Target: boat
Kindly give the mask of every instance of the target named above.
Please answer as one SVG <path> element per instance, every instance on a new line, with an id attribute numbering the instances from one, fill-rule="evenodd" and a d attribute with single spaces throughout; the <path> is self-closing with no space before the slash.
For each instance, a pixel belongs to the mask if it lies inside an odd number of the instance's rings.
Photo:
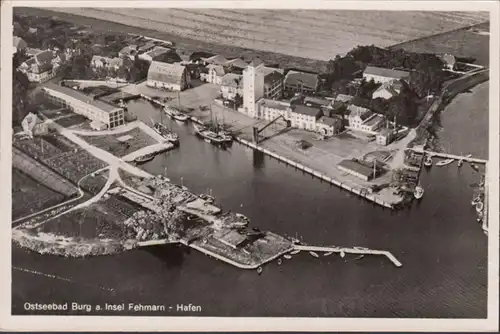
<path id="1" fill-rule="evenodd" d="M 240 213 L 235 213 L 236 217 L 243 219 L 248 221 L 249 219 L 244 215 Z"/>
<path id="2" fill-rule="evenodd" d="M 471 158 L 472 156 L 472 154 L 468 154 L 464 157 L 467 158 Z"/>
<path id="3" fill-rule="evenodd" d="M 471 205 L 474 206 L 478 204 L 481 200 L 480 196 L 476 196 L 471 202 Z"/>
<path id="4" fill-rule="evenodd" d="M 164 110 L 165 114 L 178 121 L 182 122 L 186 122 L 189 118 L 187 115 L 174 108 L 170 106 L 165 106 L 163 110 Z"/>
<path id="5" fill-rule="evenodd" d="M 316 252 L 311 251 L 309 252 L 311 256 L 312 255 L 314 257 L 318 258 L 319 256 Z"/>
<path id="6" fill-rule="evenodd" d="M 483 202 L 478 202 L 475 207 L 476 207 L 476 211 L 478 212 L 482 212 L 482 211 L 484 207 L 484 206 Z"/>
<path id="7" fill-rule="evenodd" d="M 290 259 L 293 257 L 291 255 L 285 254 L 283 257 L 286 259 Z"/>
<path id="8" fill-rule="evenodd" d="M 278 265 L 281 265 L 282 264 L 282 260 L 280 257 L 278 260 Z"/>
<path id="9" fill-rule="evenodd" d="M 472 169 L 474 169 L 477 173 L 479 170 L 479 168 L 476 164 L 472 163 L 470 165 Z"/>
<path id="10" fill-rule="evenodd" d="M 429 167 L 431 167 L 433 163 L 432 158 L 431 156 L 427 156 L 424 162 L 424 166 Z"/>
<path id="11" fill-rule="evenodd" d="M 463 164 L 463 161 L 464 160 L 460 159 L 457 164 L 458 165 L 456 166 L 460 168 Z"/>
<path id="12" fill-rule="evenodd" d="M 450 164 L 455 160 L 453 159 L 444 159 L 446 160 L 442 160 L 436 163 L 437 166 L 445 166 Z"/>
<path id="13" fill-rule="evenodd" d="M 154 153 L 149 153 L 151 154 L 146 154 L 135 158 L 134 161 L 134 162 L 139 163 L 144 163 L 150 161 L 154 158 L 156 154 Z"/>
<path id="14" fill-rule="evenodd" d="M 294 251 L 290 252 L 290 254 L 295 255 L 299 253 L 301 251 L 299 250 L 292 250 Z"/>
<path id="15" fill-rule="evenodd" d="M 331 251 L 326 253 L 322 256 L 329 256 L 334 253 Z"/>
<path id="16" fill-rule="evenodd" d="M 228 143 L 229 138 L 222 137 L 216 133 L 208 129 L 207 127 L 195 124 L 192 125 L 195 129 L 196 133 L 200 136 L 208 143 L 219 144 L 223 144 Z M 232 137 L 231 140 L 232 142 Z"/>
<path id="17" fill-rule="evenodd" d="M 259 266 L 257 269 L 257 272 L 259 275 L 262 274 L 263 270 L 262 267 Z"/>
<path id="18" fill-rule="evenodd" d="M 346 252 L 342 251 L 340 253 L 341 258 L 344 258 L 345 257 L 345 253 Z"/>
<path id="19" fill-rule="evenodd" d="M 152 129 L 165 139 L 170 142 L 175 144 L 179 142 L 179 135 L 176 133 L 170 130 L 164 125 L 158 122 L 155 122 Z"/>
<path id="20" fill-rule="evenodd" d="M 424 194 L 424 190 L 421 186 L 417 185 L 415 188 L 414 192 L 414 196 L 416 199 L 420 199 L 422 198 Z"/>
<path id="21" fill-rule="evenodd" d="M 212 203 L 215 202 L 215 198 L 212 196 L 205 194 L 200 194 L 198 197 L 202 199 L 206 202 L 208 203 Z"/>
<path id="22" fill-rule="evenodd" d="M 365 255 L 360 255 L 353 260 L 359 260 L 365 257 L 363 256 Z"/>

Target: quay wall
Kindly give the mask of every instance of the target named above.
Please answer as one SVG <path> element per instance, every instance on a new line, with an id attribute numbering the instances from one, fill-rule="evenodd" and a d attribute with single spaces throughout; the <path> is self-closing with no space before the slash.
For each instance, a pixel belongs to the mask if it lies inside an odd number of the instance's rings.
<path id="1" fill-rule="evenodd" d="M 352 187 L 312 169 L 301 164 L 293 161 L 278 154 L 239 137 L 235 137 L 236 141 L 246 146 L 257 150 L 276 159 L 296 168 L 317 178 L 321 180 L 339 187 L 351 192 L 374 203 L 383 207 L 391 209 L 395 209 L 394 204 L 389 203 L 382 200 L 378 198 L 373 194 L 369 194 L 356 188 Z"/>

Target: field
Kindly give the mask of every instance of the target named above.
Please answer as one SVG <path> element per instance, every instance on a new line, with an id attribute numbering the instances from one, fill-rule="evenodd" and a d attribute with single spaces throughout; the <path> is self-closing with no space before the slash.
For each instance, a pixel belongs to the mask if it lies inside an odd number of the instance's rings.
<path id="1" fill-rule="evenodd" d="M 400 44 L 394 47 L 402 48 L 408 51 L 418 52 L 441 53 L 449 53 L 459 57 L 472 57 L 476 59 L 475 64 L 485 66 L 489 66 L 489 36 L 481 33 L 475 32 L 469 29 L 462 29 L 445 33 L 416 40 Z M 478 27 L 480 31 L 489 31 L 489 24 L 483 24 Z"/>
<path id="2" fill-rule="evenodd" d="M 12 167 L 12 218 L 14 219 L 34 213 L 62 202 L 66 197 L 46 187 L 34 180 L 24 173 Z"/>
<path id="3" fill-rule="evenodd" d="M 300 57 L 322 60 L 328 60 L 346 52 L 356 45 L 373 44 L 381 46 L 387 46 L 422 37 L 432 35 L 483 22 L 488 19 L 488 14 L 479 12 L 404 12 L 374 11 L 280 10 L 186 9 L 146 8 L 52 8 L 51 10 L 64 12 L 117 22 L 136 27 L 142 27 L 198 41 L 285 54 Z"/>

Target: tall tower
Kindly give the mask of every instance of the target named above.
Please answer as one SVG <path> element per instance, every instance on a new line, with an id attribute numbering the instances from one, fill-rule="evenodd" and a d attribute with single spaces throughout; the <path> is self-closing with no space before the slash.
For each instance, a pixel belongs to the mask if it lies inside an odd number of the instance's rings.
<path id="1" fill-rule="evenodd" d="M 252 61 L 243 72 L 243 106 L 246 114 L 250 117 L 254 118 L 258 117 L 256 105 L 257 101 L 264 96 L 264 63 L 257 65 Z"/>

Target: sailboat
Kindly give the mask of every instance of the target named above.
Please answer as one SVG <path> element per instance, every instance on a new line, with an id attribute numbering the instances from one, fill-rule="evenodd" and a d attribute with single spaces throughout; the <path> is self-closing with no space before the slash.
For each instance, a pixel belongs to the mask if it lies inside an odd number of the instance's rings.
<path id="1" fill-rule="evenodd" d="M 442 160 L 436 163 L 437 166 L 445 166 L 450 164 L 455 160 L 453 159 L 444 159 L 446 160 Z"/>
<path id="2" fill-rule="evenodd" d="M 170 142 L 174 144 L 178 144 L 179 142 L 179 135 L 176 133 L 167 128 L 163 123 L 163 120 L 162 115 L 160 112 L 161 121 L 159 122 L 155 122 L 155 121 L 151 119 L 151 120 L 153 124 L 153 130 L 156 132 L 165 139 Z"/>
<path id="3" fill-rule="evenodd" d="M 432 157 L 429 155 L 427 155 L 424 162 L 424 166 L 428 167 L 432 167 L 433 161 L 432 162 Z"/>

